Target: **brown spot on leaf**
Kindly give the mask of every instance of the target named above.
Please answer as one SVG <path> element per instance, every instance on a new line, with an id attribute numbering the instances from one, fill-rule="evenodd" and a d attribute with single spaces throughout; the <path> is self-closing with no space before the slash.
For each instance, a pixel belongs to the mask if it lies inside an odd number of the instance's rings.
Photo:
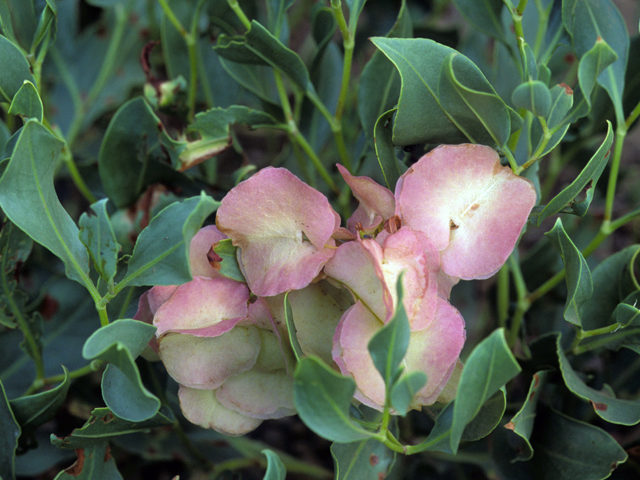
<path id="1" fill-rule="evenodd" d="M 57 311 L 59 306 L 58 302 L 52 297 L 48 294 L 46 294 L 43 300 L 38 309 L 38 311 L 42 316 L 45 320 L 49 320 Z"/>
<path id="2" fill-rule="evenodd" d="M 534 388 L 537 388 L 539 384 L 540 379 L 538 374 L 537 373 L 533 375 L 534 381 Z"/>
<path id="3" fill-rule="evenodd" d="M 105 462 L 109 461 L 112 457 L 110 451 L 110 447 L 108 444 L 107 447 L 105 451 L 104 459 L 104 463 Z"/>
<path id="4" fill-rule="evenodd" d="M 571 87 L 570 87 L 565 83 L 563 82 L 558 85 L 562 87 L 565 89 L 565 93 L 568 95 L 573 95 L 573 91 Z"/>
<path id="5" fill-rule="evenodd" d="M 504 425 L 504 427 L 513 431 L 515 430 L 515 424 L 511 421 Z"/>
<path id="6" fill-rule="evenodd" d="M 595 409 L 601 411 L 605 411 L 608 409 L 608 405 L 604 403 L 590 401 Z"/>
<path id="7" fill-rule="evenodd" d="M 379 472 L 378 475 L 378 480 L 384 480 L 386 477 L 386 472 Z"/>
<path id="8" fill-rule="evenodd" d="M 79 476 L 82 472 L 84 465 L 85 458 L 85 454 L 84 449 L 76 449 L 76 454 L 78 458 L 77 458 L 76 462 L 65 470 L 66 473 L 72 476 Z"/>
<path id="9" fill-rule="evenodd" d="M 378 456 L 374 454 L 371 454 L 369 458 L 369 462 L 371 465 L 371 466 L 375 467 L 379 462 L 380 461 Z"/>
<path id="10" fill-rule="evenodd" d="M 480 206 L 480 205 L 476 203 L 477 204 L 473 204 L 471 207 L 471 209 L 472 211 L 477 210 Z"/>
<path id="11" fill-rule="evenodd" d="M 450 228 L 450 230 L 454 230 L 460 227 L 458 225 L 451 219 L 449 224 Z"/>
<path id="12" fill-rule="evenodd" d="M 576 58 L 572 53 L 569 53 L 565 55 L 564 58 L 565 63 L 569 64 L 573 64 L 575 62 Z"/>
<path id="13" fill-rule="evenodd" d="M 106 415 L 102 418 L 102 420 L 104 423 L 108 423 L 115 419 L 114 414 L 110 413 Z"/>

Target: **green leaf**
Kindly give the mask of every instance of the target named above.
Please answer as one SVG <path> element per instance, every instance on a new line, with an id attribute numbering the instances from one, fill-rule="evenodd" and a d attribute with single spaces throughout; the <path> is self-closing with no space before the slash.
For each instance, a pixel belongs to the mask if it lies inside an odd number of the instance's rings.
<path id="1" fill-rule="evenodd" d="M 59 448 L 66 449 L 76 449 L 84 446 L 103 443 L 113 437 L 128 434 L 148 431 L 149 429 L 168 426 L 173 424 L 175 420 L 173 416 L 169 410 L 164 408 L 151 418 L 140 422 L 131 422 L 117 417 L 107 408 L 96 408 L 91 412 L 91 416 L 83 426 L 84 427 L 74 429 L 68 436 L 61 437 L 51 434 L 51 442 Z"/>
<path id="2" fill-rule="evenodd" d="M 295 0 L 270 0 L 266 2 L 268 18 L 267 23 L 269 31 L 273 33 L 275 37 L 280 38 L 283 30 L 283 24 L 286 25 L 286 11 L 291 7 Z"/>
<path id="3" fill-rule="evenodd" d="M 16 291 L 17 284 L 15 274 L 16 270 L 20 264 L 24 262 L 30 255 L 33 243 L 31 238 L 9 221 L 6 221 L 0 230 L 0 325 L 10 328 L 17 326 L 15 316 L 21 314 L 26 315 L 26 304 L 27 300 L 26 295 L 22 296 L 20 291 Z"/>
<path id="4" fill-rule="evenodd" d="M 286 326 L 289 338 L 289 342 L 292 348 L 297 361 L 300 362 L 304 355 L 298 339 L 297 337 L 296 330 L 293 318 L 293 312 L 291 304 L 288 297 L 289 293 L 288 291 L 284 296 L 284 310 Z"/>
<path id="5" fill-rule="evenodd" d="M 533 456 L 534 452 L 530 442 L 530 438 L 534 427 L 534 422 L 536 415 L 537 404 L 544 386 L 550 373 L 546 370 L 535 373 L 524 403 L 517 413 L 505 427 L 510 429 L 523 440 L 523 445 L 519 450 L 517 461 L 529 461 Z"/>
<path id="6" fill-rule="evenodd" d="M 501 17 L 504 4 L 502 0 L 487 0 L 483 1 L 471 0 L 454 0 L 454 4 L 466 19 L 479 30 L 497 39 L 503 43 L 508 45 L 508 41 L 502 23 Z"/>
<path id="7" fill-rule="evenodd" d="M 218 207 L 219 203 L 203 193 L 198 197 L 194 197 L 169 205 L 151 220 L 148 227 L 144 229 L 138 238 L 130 260 L 126 276 L 119 284 L 131 286 L 164 285 L 178 285 L 192 280 L 189 264 L 188 251 L 190 240 L 200 228 L 204 220 Z"/>
<path id="8" fill-rule="evenodd" d="M 467 424 L 462 434 L 461 440 L 468 441 L 474 441 L 483 438 L 493 431 L 497 426 L 502 418 L 506 407 L 506 396 L 504 388 L 499 388 L 483 405 L 473 420 Z M 436 422 L 429 435 L 423 443 L 419 445 L 418 451 L 438 451 L 451 454 L 456 453 L 451 447 L 451 431 L 455 404 L 455 400 L 448 404 L 438 415 Z"/>
<path id="9" fill-rule="evenodd" d="M 317 3 L 312 10 L 312 35 L 317 45 L 317 49 L 313 63 L 315 64 L 323 54 L 330 43 L 334 35 L 337 28 L 337 22 L 332 12 L 331 8 L 326 7 L 322 7 L 320 3 Z"/>
<path id="10" fill-rule="evenodd" d="M 611 325 L 611 316 L 617 306 L 630 292 L 625 286 L 631 275 L 630 263 L 635 255 L 640 249 L 640 245 L 636 244 L 628 247 L 610 256 L 600 263 L 592 272 L 593 290 L 593 295 L 583 304 L 581 309 L 582 325 L 585 330 L 591 330 Z"/>
<path id="11" fill-rule="evenodd" d="M 377 440 L 372 439 L 346 444 L 334 443 L 331 447 L 331 452 L 335 466 L 335 480 L 353 480 L 386 478 L 392 468 L 395 458 L 395 453 L 389 449 L 383 444 Z"/>
<path id="12" fill-rule="evenodd" d="M 25 80 L 35 84 L 35 80 L 31 72 L 29 64 L 22 52 L 9 40 L 0 34 L 0 64 L 2 67 L 0 70 L 0 95 L 5 101 L 10 103 L 15 94 L 21 89 Z"/>
<path id="13" fill-rule="evenodd" d="M 610 150 L 613 140 L 613 134 L 610 122 L 607 121 L 608 127 L 607 134 L 602 144 L 594 154 L 582 171 L 569 186 L 565 188 L 559 193 L 544 207 L 535 220 L 535 224 L 539 226 L 543 220 L 557 213 L 568 213 L 580 216 L 584 216 L 586 214 L 594 195 L 596 185 L 608 162 Z M 585 198 L 581 200 L 577 199 L 585 191 Z"/>
<path id="14" fill-rule="evenodd" d="M 226 109 L 214 108 L 197 114 L 194 122 L 189 126 L 188 131 L 199 135 L 200 139 L 188 143 L 185 148 L 179 155 L 180 163 L 178 169 L 183 171 L 205 160 L 221 153 L 230 147 L 232 143 L 230 128 L 233 124 L 243 124 L 253 128 L 269 127 L 277 124 L 276 120 L 266 113 L 243 106 L 235 105 Z"/>
<path id="15" fill-rule="evenodd" d="M 267 458 L 267 468 L 263 480 L 285 480 L 286 476 L 286 470 L 285 466 L 276 453 L 268 449 L 262 450 L 262 452 Z"/>
<path id="16" fill-rule="evenodd" d="M 263 100 L 269 102 L 270 106 L 279 108 L 279 99 L 272 69 L 268 66 L 237 63 L 233 61 L 220 58 L 220 64 L 233 80 Z M 219 53 L 219 50 L 215 47 L 215 51 Z"/>
<path id="17" fill-rule="evenodd" d="M 475 143 L 490 144 L 495 143 L 502 148 L 510 136 L 511 128 L 511 122 L 509 108 L 498 95 L 477 66 L 467 58 L 457 53 L 452 53 L 447 56 L 442 64 L 438 89 L 439 101 L 447 113 L 449 117 L 471 142 Z"/>
<path id="18" fill-rule="evenodd" d="M 541 155 L 541 157 L 545 155 L 556 147 L 565 136 L 572 122 L 564 121 L 573 104 L 573 92 L 570 88 L 561 85 L 557 85 L 549 90 L 551 99 L 551 105 L 549 113 L 546 117 L 547 127 L 552 130 L 561 123 L 565 124 L 553 133 Z M 531 145 L 535 146 L 534 151 L 537 149 L 543 140 L 543 130 L 538 120 L 532 123 L 531 136 Z"/>
<path id="19" fill-rule="evenodd" d="M 24 432 L 32 430 L 37 427 L 52 419 L 55 413 L 62 405 L 66 399 L 71 380 L 68 374 L 68 370 L 63 365 L 64 379 L 56 388 L 37 394 L 20 397 L 9 402 L 17 421 Z"/>
<path id="20" fill-rule="evenodd" d="M 7 479 L 14 479 L 14 461 L 15 453 L 18 443 L 18 438 L 21 432 L 20 427 L 15 418 L 5 393 L 4 386 L 0 380 L 0 478 Z"/>
<path id="21" fill-rule="evenodd" d="M 0 205 L 7 216 L 22 230 L 37 242 L 46 247 L 63 261 L 67 277 L 86 286 L 92 285 L 89 276 L 89 257 L 85 248 L 78 238 L 78 228 L 60 203 L 53 186 L 53 178 L 58 156 L 63 146 L 62 142 L 53 136 L 44 126 L 32 120 L 27 122 L 21 131 L 15 146 L 9 163 L 0 181 Z"/>
<path id="22" fill-rule="evenodd" d="M 538 68 L 536 62 L 535 54 L 531 48 L 526 42 L 522 41 L 521 52 L 523 53 L 522 57 L 523 69 L 523 79 L 526 81 L 538 81 Z M 519 44 L 521 42 L 518 38 Z M 549 84 L 545 84 L 546 87 Z"/>
<path id="23" fill-rule="evenodd" d="M 409 344 L 410 334 L 411 333 L 406 311 L 403 304 L 404 291 L 402 285 L 403 273 L 398 278 L 396 285 L 397 296 L 398 300 L 396 311 L 393 318 L 372 337 L 367 346 L 371 357 L 376 368 L 380 373 L 384 381 L 386 389 L 386 395 L 389 396 L 391 388 L 402 372 L 400 365 L 406 353 Z"/>
<path id="24" fill-rule="evenodd" d="M 357 385 L 351 378 L 342 376 L 331 369 L 316 357 L 310 356 L 301 360 L 297 365 L 294 377 L 294 402 L 299 415 L 305 424 L 317 434 L 328 440 L 341 443 L 348 443 L 370 438 L 375 434 L 362 429 L 349 415 L 351 401 Z"/>
<path id="25" fill-rule="evenodd" d="M 586 385 L 572 367 L 564 352 L 563 348 L 560 344 L 560 338 L 558 335 L 557 351 L 561 372 L 565 383 L 568 389 L 576 395 L 586 401 L 589 401 L 594 409 L 596 414 L 608 422 L 623 425 L 635 425 L 640 423 L 640 401 L 634 401 L 614 398 L 609 390 L 598 391 Z"/>
<path id="26" fill-rule="evenodd" d="M 151 184 L 175 179 L 178 175 L 173 169 L 179 167 L 179 155 L 185 147 L 185 142 L 176 142 L 168 136 L 160 120 L 142 97 L 137 97 L 123 104 L 112 118 L 103 139 L 98 158 L 100 178 L 106 194 L 117 208 L 125 207 L 135 202 L 146 187 Z"/>
<path id="27" fill-rule="evenodd" d="M 393 127 L 391 122 L 396 109 L 393 109 L 382 114 L 376 121 L 374 129 L 374 142 L 377 158 L 387 186 L 392 192 L 398 180 L 401 175 L 392 140 Z"/>
<path id="28" fill-rule="evenodd" d="M 371 40 L 395 65 L 403 80 L 393 134 L 393 143 L 397 145 L 412 145 L 418 143 L 458 143 L 472 140 L 494 142 L 502 145 L 515 125 L 511 127 L 511 112 L 496 93 L 478 68 L 472 61 L 450 48 L 427 39 L 400 39 L 375 37 Z"/>
<path id="29" fill-rule="evenodd" d="M 369 140 L 373 137 L 376 123 L 381 116 L 396 106 L 400 92 L 401 82 L 397 69 L 393 68 L 392 63 L 380 51 L 376 51 L 365 66 L 359 78 L 358 85 L 358 96 L 357 109 L 364 132 Z M 406 5 L 406 0 L 402 0 L 400 10 L 395 23 L 391 30 L 387 33 L 386 37 L 393 38 L 408 38 L 412 36 L 412 25 L 409 11 Z"/>
<path id="30" fill-rule="evenodd" d="M 600 480 L 608 477 L 616 467 L 627 459 L 627 455 L 617 441 L 604 431 L 599 428 L 571 418 L 550 409 L 546 409 L 539 414 L 532 437 L 531 442 L 535 451 L 535 462 L 531 462 L 529 469 L 537 480 Z"/>
<path id="31" fill-rule="evenodd" d="M 227 277 L 240 282 L 247 282 L 241 271 L 237 258 L 237 247 L 233 245 L 231 239 L 225 239 L 220 241 L 214 249 L 214 252 L 222 259 L 218 261 L 220 268 L 219 273 Z"/>
<path id="32" fill-rule="evenodd" d="M 48 36 L 53 39 L 56 35 L 57 25 L 57 7 L 54 0 L 46 0 L 46 4 L 41 12 L 37 27 L 36 28 L 31 45 L 30 52 L 35 52 L 39 44 Z"/>
<path id="33" fill-rule="evenodd" d="M 43 115 L 43 106 L 39 95 L 33 83 L 27 80 L 25 80 L 22 86 L 16 93 L 11 103 L 8 113 L 22 116 L 26 118 L 32 118 L 42 123 Z"/>
<path id="34" fill-rule="evenodd" d="M 412 400 L 417 392 L 427 384 L 427 375 L 421 371 L 415 371 L 399 378 L 393 385 L 390 392 L 390 401 L 391 405 L 399 415 L 405 415 L 409 410 Z"/>
<path id="35" fill-rule="evenodd" d="M 314 89 L 309 80 L 309 75 L 305 65 L 301 58 L 294 51 L 289 49 L 285 46 L 264 27 L 253 19 L 250 30 L 246 34 L 246 47 L 269 65 L 285 74 L 289 79 L 306 92 Z"/>
<path id="36" fill-rule="evenodd" d="M 559 252 L 565 265 L 567 286 L 568 290 L 564 313 L 564 318 L 571 323 L 581 326 L 580 308 L 591 297 L 593 290 L 592 280 L 590 271 L 585 259 L 580 251 L 571 240 L 564 229 L 561 219 L 558 218 L 553 228 L 545 234 L 553 243 Z"/>
<path id="37" fill-rule="evenodd" d="M 110 281 L 116 275 L 118 255 L 122 248 L 118 243 L 106 209 L 108 199 L 103 199 L 90 206 L 95 215 L 90 215 L 85 212 L 81 216 L 79 221 L 80 229 L 80 239 L 89 252 L 94 262 L 94 266 L 98 272 L 106 281 Z"/>
<path id="38" fill-rule="evenodd" d="M 134 360 L 146 346 L 156 330 L 154 326 L 135 320 L 119 320 L 98 330 L 88 338 L 84 345 L 82 353 L 84 358 L 88 360 L 99 359 L 110 363 L 103 375 L 102 388 L 103 398 L 106 404 L 117 417 L 134 422 L 146 420 L 152 417 L 157 413 L 161 402 L 143 386 L 139 372 Z"/>
<path id="39" fill-rule="evenodd" d="M 109 444 L 106 442 L 96 443 L 86 447 L 77 448 L 76 453 L 79 457 L 74 464 L 58 474 L 54 480 L 123 480 L 117 468 L 114 458 L 111 456 Z"/>
<path id="40" fill-rule="evenodd" d="M 580 86 L 587 102 L 591 106 L 591 95 L 598 79 L 600 75 L 606 68 L 617 60 L 617 54 L 602 38 L 598 37 L 593 47 L 583 55 L 579 62 L 578 77 Z"/>
<path id="41" fill-rule="evenodd" d="M 354 32 L 356 28 L 357 22 L 367 0 L 345 0 L 350 12 L 349 19 L 349 24 L 348 26 L 350 31 Z"/>
<path id="42" fill-rule="evenodd" d="M 507 344 L 503 329 L 498 329 L 476 346 L 469 356 L 462 372 L 457 392 L 464 393 L 456 396 L 454 404 L 450 443 L 453 453 L 457 452 L 458 446 L 465 428 L 476 416 L 484 403 L 509 381 L 518 374 L 521 370 Z"/>
<path id="43" fill-rule="evenodd" d="M 626 327 L 631 325 L 636 326 L 640 326 L 640 310 L 636 306 L 638 305 L 639 295 L 637 291 L 628 297 L 623 303 L 618 304 L 614 312 L 613 316 L 618 324 L 622 327 Z"/>
<path id="44" fill-rule="evenodd" d="M 611 0 L 564 0 L 562 4 L 562 18 L 567 32 L 571 35 L 574 48 L 579 58 L 581 58 L 590 51 L 599 38 L 605 41 L 617 55 L 617 60 L 608 66 L 598 77 L 598 83 L 604 87 L 613 102 L 616 112 L 616 117 L 619 123 L 624 122 L 624 113 L 622 105 L 622 99 L 629 48 L 629 37 L 624 20 L 614 4 Z"/>
<path id="45" fill-rule="evenodd" d="M 551 111 L 552 101 L 551 95 L 548 88 L 543 82 L 535 80 L 529 80 L 519 85 L 513 92 L 512 97 L 512 101 L 515 107 L 524 109 L 531 112 L 536 116 L 547 117 Z"/>

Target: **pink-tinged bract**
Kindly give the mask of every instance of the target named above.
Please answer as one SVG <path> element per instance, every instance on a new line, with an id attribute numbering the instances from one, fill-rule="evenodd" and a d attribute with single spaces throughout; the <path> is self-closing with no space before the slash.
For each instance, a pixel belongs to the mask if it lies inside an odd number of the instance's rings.
<path id="1" fill-rule="evenodd" d="M 338 164 L 337 167 L 344 179 L 351 189 L 355 198 L 359 201 L 359 205 L 357 209 L 347 221 L 347 227 L 352 233 L 356 233 L 356 224 L 359 224 L 365 232 L 374 230 L 381 223 L 394 215 L 395 207 L 395 201 L 392 192 L 386 188 L 378 184 L 370 178 L 365 176 L 361 176 L 357 177 L 350 174 L 346 168 Z"/>
<path id="2" fill-rule="evenodd" d="M 240 321 L 247 317 L 248 309 L 249 292 L 245 284 L 226 278 L 214 278 L 196 277 L 194 280 L 178 287 L 173 293 L 156 311 L 153 324 L 158 328 L 156 335 L 160 337 L 167 332 L 177 332 L 188 333 L 198 336 L 216 336 L 229 330 Z"/>
<path id="3" fill-rule="evenodd" d="M 334 252 L 335 241 L 330 237 L 339 227 L 340 219 L 324 195 L 301 181 L 286 169 L 269 167 L 262 170 L 230 191 L 223 200 L 215 219 L 220 231 L 232 239 L 233 244 L 241 248 L 240 263 L 251 291 L 259 296 L 272 296 L 290 290 L 303 288 L 313 280 Z"/>
<path id="4" fill-rule="evenodd" d="M 514 174 L 508 167 L 501 166 L 498 154 L 490 147 L 479 145 L 444 145 L 435 149 L 423 157 L 406 172 L 402 176 L 396 187 L 396 214 L 401 217 L 403 224 L 425 233 L 441 253 L 443 271 L 450 276 L 463 279 L 486 278 L 494 274 L 506 260 L 513 249 L 528 216 L 536 201 L 535 189 L 530 181 Z"/>
<path id="5" fill-rule="evenodd" d="M 210 428 L 227 435 L 236 436 L 243 435 L 250 432 L 256 428 L 262 423 L 262 419 L 251 418 L 236 411 L 225 407 L 218 401 L 215 390 L 199 390 L 186 387 L 181 385 L 178 394 L 181 408 L 186 418 L 191 422 L 204 428 Z"/>

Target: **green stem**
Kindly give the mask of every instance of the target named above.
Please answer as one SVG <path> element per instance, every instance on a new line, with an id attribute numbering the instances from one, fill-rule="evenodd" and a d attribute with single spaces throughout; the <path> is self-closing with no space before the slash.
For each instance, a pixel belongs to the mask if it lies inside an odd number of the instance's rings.
<path id="1" fill-rule="evenodd" d="M 167 18 L 174 26 L 178 31 L 183 38 L 187 37 L 188 33 L 174 13 L 168 4 L 166 0 L 158 0 Z"/>
<path id="2" fill-rule="evenodd" d="M 87 106 L 93 104 L 103 89 L 115 69 L 118 57 L 121 55 L 120 49 L 122 40 L 128 20 L 128 14 L 133 5 L 132 1 L 126 9 L 122 4 L 117 4 L 114 9 L 115 10 L 116 22 L 113 35 L 111 38 L 110 43 L 97 77 L 92 86 L 84 102 L 79 115 L 75 115 L 67 135 L 67 144 L 71 149 L 83 125 L 85 115 Z"/>
<path id="3" fill-rule="evenodd" d="M 635 107 L 625 122 L 627 129 L 630 128 L 633 123 L 640 115 L 640 101 Z"/>
<path id="4" fill-rule="evenodd" d="M 237 0 L 227 0 L 227 2 L 232 10 L 233 10 L 244 26 L 248 31 L 251 27 L 251 23 L 238 3 Z"/>
<path id="5" fill-rule="evenodd" d="M 509 345 L 513 346 L 518 336 L 524 316 L 530 307 L 531 303 L 527 298 L 528 292 L 519 263 L 513 253 L 508 260 L 516 289 L 518 301 L 516 307 L 508 334 L 507 339 Z"/>
<path id="6" fill-rule="evenodd" d="M 516 170 L 516 173 L 519 174 L 523 171 L 528 168 L 536 162 L 544 152 L 545 148 L 552 137 L 555 131 L 549 129 L 547 125 L 546 120 L 542 117 L 537 117 L 541 124 L 543 131 L 543 136 L 540 144 L 529 160 L 526 162 Z"/>
<path id="7" fill-rule="evenodd" d="M 499 326 L 505 328 L 508 316 L 510 287 L 509 280 L 510 282 L 509 273 L 509 267 L 506 263 L 499 271 L 498 275 L 497 294 L 497 306 Z"/>
<path id="8" fill-rule="evenodd" d="M 608 233 L 612 216 L 614 200 L 615 196 L 620 163 L 624 140 L 627 132 L 627 128 L 625 124 L 619 123 L 616 129 L 616 136 L 614 148 L 614 152 L 610 170 L 609 179 L 607 189 L 605 205 L 604 220 L 601 229 L 603 232 Z"/>
<path id="9" fill-rule="evenodd" d="M 340 92 L 335 115 L 335 119 L 339 122 L 341 122 L 346 101 L 351 73 L 352 62 L 355 43 L 354 32 L 350 30 L 347 26 L 340 1 L 331 0 L 332 9 L 342 35 L 344 52 L 342 80 Z"/>
<path id="10" fill-rule="evenodd" d="M 335 117 L 330 113 L 324 104 L 313 90 L 308 90 L 306 93 L 308 98 L 326 119 L 330 125 L 333 134 L 336 142 L 341 163 L 351 172 L 352 170 L 352 164 L 346 148 L 343 135 L 341 122 L 337 121 Z"/>
<path id="11" fill-rule="evenodd" d="M 36 379 L 24 394 L 23 396 L 28 396 L 40 390 L 45 386 L 63 382 L 66 375 L 62 374 L 51 376 L 51 377 Z M 79 378 L 99 370 L 104 366 L 104 362 L 101 360 L 94 360 L 87 365 L 76 370 L 67 373 L 69 377 L 71 379 Z"/>
<path id="12" fill-rule="evenodd" d="M 584 345 L 575 347 L 571 350 L 574 355 L 579 355 L 599 348 L 605 346 L 613 341 L 618 340 L 625 337 L 633 335 L 637 335 L 637 329 L 629 329 L 627 330 L 623 330 L 619 332 L 611 331 L 606 338 L 599 339 Z"/>

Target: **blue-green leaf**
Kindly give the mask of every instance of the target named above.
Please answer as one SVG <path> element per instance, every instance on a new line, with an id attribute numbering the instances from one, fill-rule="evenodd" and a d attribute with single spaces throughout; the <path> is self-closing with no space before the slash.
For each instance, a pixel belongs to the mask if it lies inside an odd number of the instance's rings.
<path id="1" fill-rule="evenodd" d="M 18 443 L 18 438 L 21 432 L 19 425 L 16 420 L 12 411 L 8 400 L 5 393 L 4 387 L 0 380 L 0 478 L 14 479 L 14 461 L 15 453 Z"/>
<path id="2" fill-rule="evenodd" d="M 63 146 L 62 142 L 56 138 L 42 125 L 32 120 L 27 122 L 21 131 L 15 146 L 9 163 L 0 181 L 0 205 L 7 216 L 22 230 L 37 242 L 46 247 L 63 261 L 67 277 L 86 286 L 91 284 L 89 277 L 89 257 L 85 248 L 78 238 L 78 228 L 60 203 L 53 186 L 53 178 L 57 159 Z"/>
<path id="3" fill-rule="evenodd" d="M 299 416 L 307 426 L 317 434 L 331 441 L 342 443 L 348 443 L 369 438 L 374 435 L 358 425 L 349 415 L 352 398 L 356 388 L 356 383 L 351 378 L 345 377 L 335 372 L 316 357 L 310 356 L 301 360 L 296 367 L 294 385 L 294 400 Z"/>
<path id="4" fill-rule="evenodd" d="M 335 480 L 353 480 L 386 478 L 392 468 L 396 454 L 379 441 L 372 439 L 346 444 L 334 443 L 331 447 L 331 453 L 334 460 L 335 468 Z"/>
<path id="5" fill-rule="evenodd" d="M 90 215 L 84 212 L 79 221 L 80 229 L 80 239 L 87 248 L 94 262 L 94 266 L 100 275 L 107 281 L 111 280 L 115 276 L 117 268 L 117 260 L 121 247 L 118 243 L 111 223 L 108 216 L 106 206 L 108 199 L 103 199 L 90 206 L 95 215 Z"/>
<path id="6" fill-rule="evenodd" d="M 393 191 L 398 180 L 401 174 L 396 156 L 392 139 L 393 130 L 392 123 L 393 116 L 397 109 L 393 109 L 384 113 L 377 119 L 374 129 L 374 144 L 378 161 L 388 188 Z"/>
<path id="7" fill-rule="evenodd" d="M 217 261 L 220 268 L 219 273 L 234 280 L 241 282 L 247 282 L 239 266 L 237 252 L 238 247 L 234 246 L 231 239 L 225 239 L 220 241 L 214 249 L 215 254 L 219 256 L 221 260 Z"/>
<path id="8" fill-rule="evenodd" d="M 543 82 L 535 80 L 529 80 L 519 85 L 513 92 L 512 97 L 513 104 L 518 108 L 522 108 L 531 112 L 536 116 L 547 117 L 551 110 L 552 102 L 551 95 L 547 86 Z"/>
<path id="9" fill-rule="evenodd" d="M 285 466 L 276 453 L 268 449 L 262 450 L 262 452 L 267 458 L 267 468 L 263 480 L 285 480 L 286 474 L 286 470 Z"/>
<path id="10" fill-rule="evenodd" d="M 502 22 L 501 17 L 504 4 L 502 0 L 486 0 L 482 1 L 474 0 L 454 0 L 454 3 L 458 9 L 469 22 L 483 32 L 491 36 L 506 44 L 508 43 Z"/>
<path id="11" fill-rule="evenodd" d="M 35 80 L 31 72 L 29 64 L 22 52 L 8 39 L 0 34 L 0 64 L 2 67 L 0 70 L 0 98 L 7 102 L 11 102 L 13 97 L 22 87 L 25 80 L 35 84 Z"/>
<path id="12" fill-rule="evenodd" d="M 189 264 L 188 252 L 190 240 L 200 228 L 204 220 L 220 205 L 210 197 L 202 193 L 199 197 L 195 197 L 171 204 L 154 217 L 147 228 L 145 228 L 138 238 L 129 265 L 126 276 L 118 285 L 126 284 L 130 286 L 163 285 L 178 285 L 192 280 Z"/>
<path id="13" fill-rule="evenodd" d="M 409 410 L 412 401 L 416 393 L 426 385 L 428 379 L 426 374 L 421 371 L 415 371 L 401 377 L 394 383 L 390 392 L 390 401 L 391 405 L 399 415 L 405 415 Z"/>
<path id="14" fill-rule="evenodd" d="M 22 86 L 15 95 L 12 101 L 8 111 L 10 114 L 22 116 L 26 118 L 32 118 L 42 123 L 43 115 L 43 105 L 36 88 L 32 82 L 25 80 Z"/>
<path id="15" fill-rule="evenodd" d="M 593 47 L 583 55 L 579 62 L 578 77 L 580 86 L 584 96 L 589 105 L 591 105 L 591 96 L 597 80 L 602 72 L 610 65 L 616 61 L 618 57 L 616 53 L 602 38 L 598 37 Z"/>
<path id="16" fill-rule="evenodd" d="M 114 459 L 109 452 L 110 448 L 108 442 L 104 441 L 100 443 L 96 443 L 76 449 L 78 459 L 73 465 L 62 471 L 55 477 L 55 480 L 122 480 Z"/>
<path id="17" fill-rule="evenodd" d="M 564 318 L 568 321 L 576 325 L 581 326 L 581 322 L 580 311 L 581 307 L 591 296 L 593 289 L 591 274 L 585 259 L 580 251 L 571 240 L 564 229 L 561 219 L 558 218 L 552 230 L 545 234 L 553 243 L 558 250 L 565 266 L 568 292 L 564 312 Z"/>

